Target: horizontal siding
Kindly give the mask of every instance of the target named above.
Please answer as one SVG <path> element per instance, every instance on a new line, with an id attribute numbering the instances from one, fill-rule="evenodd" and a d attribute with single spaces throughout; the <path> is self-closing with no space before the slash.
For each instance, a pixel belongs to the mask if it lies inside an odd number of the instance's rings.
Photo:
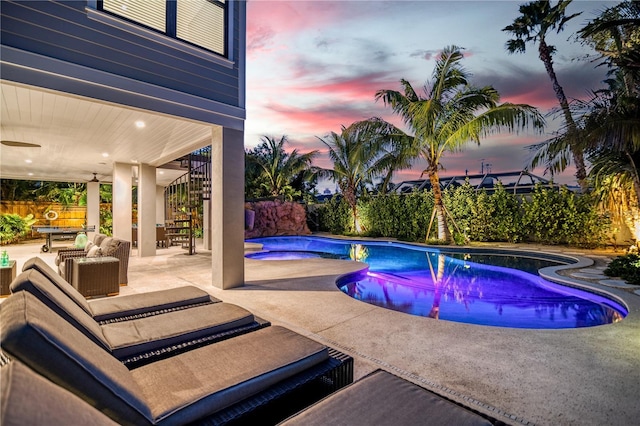
<path id="1" fill-rule="evenodd" d="M 44 1 L 40 2 L 19 2 L 3 1 L 0 22 L 2 44 L 35 53 L 160 86 L 234 106 L 238 106 L 238 67 L 228 68 L 202 58 L 143 37 L 138 36 L 89 19 L 85 11 L 86 2 L 82 1 L 61 3 Z M 237 58 L 238 33 L 236 20 L 234 50 Z"/>

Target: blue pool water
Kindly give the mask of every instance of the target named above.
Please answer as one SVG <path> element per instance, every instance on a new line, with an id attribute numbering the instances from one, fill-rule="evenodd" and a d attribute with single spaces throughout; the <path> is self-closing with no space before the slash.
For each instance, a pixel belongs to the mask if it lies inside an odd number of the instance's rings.
<path id="1" fill-rule="evenodd" d="M 593 293 L 547 281 L 536 274 L 541 267 L 566 263 L 560 258 L 534 258 L 510 255 L 506 253 L 488 254 L 475 254 L 471 252 L 452 252 L 408 244 L 392 242 L 343 240 L 315 237 L 270 237 L 247 240 L 262 244 L 265 251 L 246 256 L 253 258 L 275 260 L 320 257 L 359 260 L 369 264 L 368 270 L 342 277 L 337 283 L 339 289 L 349 296 L 370 304 L 410 314 L 458 322 L 505 327 L 547 329 L 587 327 L 617 322 L 627 315 L 627 309 L 610 299 Z"/>

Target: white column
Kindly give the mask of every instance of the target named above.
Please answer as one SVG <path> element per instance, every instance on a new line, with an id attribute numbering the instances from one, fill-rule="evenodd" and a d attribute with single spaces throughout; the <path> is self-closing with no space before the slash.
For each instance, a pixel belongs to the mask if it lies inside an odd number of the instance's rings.
<path id="1" fill-rule="evenodd" d="M 244 139 L 244 132 L 226 128 L 212 128 L 212 171 L 211 175 L 212 183 L 211 206 L 212 252 L 212 285 L 224 290 L 244 285 Z"/>
<path id="2" fill-rule="evenodd" d="M 114 163 L 113 176 L 112 211 L 113 231 L 113 236 L 127 241 L 131 241 L 132 237 L 132 165 L 123 163 Z"/>
<path id="3" fill-rule="evenodd" d="M 87 221 L 86 223 L 87 227 L 95 226 L 95 232 L 86 232 L 90 242 L 95 234 L 100 232 L 100 182 L 88 182 L 87 185 Z"/>
<path id="4" fill-rule="evenodd" d="M 203 200 L 203 250 L 211 250 L 212 245 L 211 230 L 211 200 Z"/>
<path id="5" fill-rule="evenodd" d="M 138 171 L 138 202 L 137 206 L 138 214 L 138 257 L 156 256 L 156 171 L 155 167 L 145 164 L 140 164 Z"/>
<path id="6" fill-rule="evenodd" d="M 156 185 L 156 224 L 165 225 L 165 203 L 164 192 L 165 188 L 160 185 Z"/>

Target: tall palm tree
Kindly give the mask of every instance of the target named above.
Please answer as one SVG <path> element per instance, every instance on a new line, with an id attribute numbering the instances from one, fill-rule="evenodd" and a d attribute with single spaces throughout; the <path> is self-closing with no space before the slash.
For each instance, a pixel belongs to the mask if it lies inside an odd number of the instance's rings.
<path id="1" fill-rule="evenodd" d="M 379 90 L 376 94 L 376 100 L 381 100 L 403 118 L 405 123 L 413 133 L 414 152 L 425 160 L 427 164 L 425 171 L 429 178 L 433 192 L 438 226 L 438 238 L 450 242 L 452 238 L 448 226 L 442 196 L 438 173 L 441 168 L 441 160 L 445 152 L 459 151 L 469 142 L 481 143 L 479 138 L 502 131 L 517 131 L 530 125 L 535 129 L 541 130 L 544 125 L 544 119 L 533 106 L 505 103 L 499 105 L 499 94 L 492 86 L 477 88 L 469 84 L 469 73 L 460 65 L 463 55 L 460 47 L 450 46 L 443 50 L 437 61 L 430 82 L 425 83 L 424 96 L 419 95 L 409 82 L 402 79 L 403 93 L 393 90 Z"/>
<path id="2" fill-rule="evenodd" d="M 256 166 L 260 172 L 260 177 L 264 180 L 263 185 L 268 194 L 272 196 L 284 195 L 290 192 L 290 184 L 301 172 L 306 178 L 310 179 L 317 169 L 312 167 L 312 163 L 319 151 L 314 151 L 304 154 L 299 154 L 296 148 L 291 153 L 287 153 L 284 148 L 284 144 L 288 142 L 287 138 L 284 134 L 278 142 L 274 137 L 262 136 L 260 145 L 254 149 L 253 155 L 247 155 L 245 158 L 250 165 Z"/>
<path id="3" fill-rule="evenodd" d="M 372 138 L 366 123 L 362 122 L 357 122 L 348 127 L 342 126 L 340 133 L 332 132 L 325 138 L 317 137 L 328 149 L 329 157 L 333 163 L 333 168 L 321 170 L 322 175 L 337 183 L 342 195 L 350 206 L 353 218 L 353 225 L 356 232 L 360 231 L 360 225 L 358 221 L 357 204 L 358 197 L 366 191 L 367 185 L 371 185 L 374 179 L 383 173 L 387 164 L 381 152 L 380 139 Z"/>
<path id="4" fill-rule="evenodd" d="M 560 85 L 553 66 L 553 55 L 556 50 L 554 46 L 547 43 L 547 34 L 554 29 L 558 33 L 562 31 L 566 22 L 581 14 L 578 13 L 566 16 L 565 11 L 571 0 L 561 0 L 553 7 L 549 1 L 540 0 L 527 3 L 519 7 L 520 16 L 516 18 L 512 24 L 505 27 L 502 30 L 516 37 L 506 42 L 506 48 L 509 53 L 525 53 L 527 42 L 538 43 L 538 54 L 550 79 L 564 117 L 567 128 L 567 145 L 563 148 L 568 148 L 571 152 L 573 161 L 576 168 L 576 179 L 583 190 L 587 189 L 586 172 L 583 150 L 580 146 L 575 122 L 572 116 L 568 101 L 561 85 Z M 552 147 L 545 152 L 548 163 L 557 163 L 552 168 L 564 169 L 566 164 L 560 162 L 558 166 L 556 155 L 562 154 L 556 151 L 562 147 Z"/>

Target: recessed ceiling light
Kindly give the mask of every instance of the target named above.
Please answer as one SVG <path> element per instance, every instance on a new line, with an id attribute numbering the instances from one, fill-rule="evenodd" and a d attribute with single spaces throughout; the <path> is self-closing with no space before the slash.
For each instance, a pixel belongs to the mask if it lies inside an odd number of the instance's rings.
<path id="1" fill-rule="evenodd" d="M 105 152 L 104 151 L 101 155 L 105 158 L 109 157 L 109 153 Z"/>
<path id="2" fill-rule="evenodd" d="M 30 159 L 25 159 L 25 162 L 29 164 L 33 163 L 32 162 L 32 160 Z"/>
<path id="3" fill-rule="evenodd" d="M 139 120 L 135 122 L 136 127 L 140 128 L 144 128 L 145 126 L 145 122 L 140 120 Z"/>
<path id="4" fill-rule="evenodd" d="M 159 171 L 159 174 L 163 175 L 164 173 L 164 171 Z"/>
<path id="5" fill-rule="evenodd" d="M 29 176 L 33 176 L 33 173 L 29 172 L 28 175 Z"/>

